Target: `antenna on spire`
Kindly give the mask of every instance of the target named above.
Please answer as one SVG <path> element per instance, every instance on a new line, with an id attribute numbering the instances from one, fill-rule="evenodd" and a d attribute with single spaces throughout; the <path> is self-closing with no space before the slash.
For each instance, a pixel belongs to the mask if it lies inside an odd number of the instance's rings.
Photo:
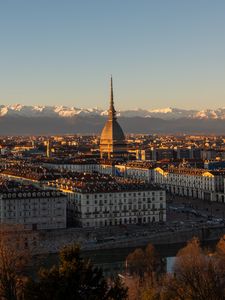
<path id="1" fill-rule="evenodd" d="M 112 102 L 114 101 L 113 96 L 113 79 L 111 74 L 111 96 L 110 94 L 111 98 L 110 96 L 110 103 L 112 107 L 114 103 Z"/>

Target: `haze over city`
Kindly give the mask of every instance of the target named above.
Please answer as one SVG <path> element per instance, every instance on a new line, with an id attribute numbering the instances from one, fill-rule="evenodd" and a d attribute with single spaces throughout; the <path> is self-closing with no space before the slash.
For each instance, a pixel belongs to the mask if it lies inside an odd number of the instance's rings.
<path id="1" fill-rule="evenodd" d="M 217 108 L 224 106 L 225 59 L 224 55 L 225 47 L 224 31 L 225 25 L 225 2 L 221 0 L 214 1 L 204 0 L 181 1 L 177 0 L 165 1 L 154 1 L 144 0 L 140 1 L 126 0 L 105 1 L 101 0 L 89 1 L 73 1 L 45 0 L 35 1 L 23 0 L 19 1 L 0 1 L 0 33 L 1 37 L 0 60 L 0 102 L 5 105 L 19 103 L 26 105 L 64 105 L 88 108 L 99 107 L 105 110 L 108 106 L 108 82 L 110 74 L 114 75 L 116 107 L 120 109 L 177 107 L 190 109 Z"/>

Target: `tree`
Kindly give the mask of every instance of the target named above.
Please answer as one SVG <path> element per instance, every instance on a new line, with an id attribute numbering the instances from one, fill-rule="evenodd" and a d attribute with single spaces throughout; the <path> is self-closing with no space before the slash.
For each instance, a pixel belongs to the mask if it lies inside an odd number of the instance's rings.
<path id="1" fill-rule="evenodd" d="M 29 250 L 21 247 L 21 243 L 23 240 L 23 233 L 18 226 L 6 226 L 1 225 L 0 232 L 0 299 L 9 300 L 15 300 L 22 299 L 23 292 L 23 288 L 26 278 L 24 275 L 25 269 L 27 265 L 29 260 L 30 254 Z M 18 246 L 15 242 L 17 235 Z M 16 231 L 18 234 L 14 235 Z"/>
<path id="2" fill-rule="evenodd" d="M 142 300 L 188 300 L 225 300 L 225 263 L 224 242 L 222 238 L 218 244 L 216 252 L 215 253 L 203 251 L 197 238 L 194 238 L 188 242 L 186 246 L 178 252 L 176 259 L 174 270 L 174 274 L 165 274 L 160 278 L 152 282 L 147 280 L 142 291 Z"/>
<path id="3" fill-rule="evenodd" d="M 70 300 L 101 300 L 126 299 L 127 295 L 127 291 L 118 279 L 108 282 L 104 277 L 101 270 L 94 267 L 90 261 L 83 259 L 80 255 L 80 249 L 78 245 L 71 245 L 73 246 L 68 246 L 61 250 L 59 257 L 59 264 L 57 267 L 56 265 L 49 269 L 42 269 L 39 273 L 36 281 L 30 279 L 25 290 L 25 300 L 35 299 L 50 300 L 59 300 L 63 299 Z"/>
<path id="4" fill-rule="evenodd" d="M 147 275 L 153 277 L 153 273 L 158 273 L 156 272 L 161 271 L 161 267 L 162 263 L 160 257 L 155 248 L 152 244 L 148 244 L 145 250 L 145 261 L 146 271 Z"/>
<path id="5" fill-rule="evenodd" d="M 182 249 L 178 252 L 176 260 L 174 269 L 175 273 L 174 276 L 170 276 L 164 286 L 165 295 L 167 295 L 169 292 L 174 294 L 174 299 L 185 300 L 206 300 L 220 300 L 224 299 L 225 291 L 225 271 L 224 267 L 225 266 L 221 267 L 221 262 L 220 258 L 214 254 L 205 253 L 200 246 L 199 239 L 194 238 L 186 244 L 188 245 Z"/>
<path id="6" fill-rule="evenodd" d="M 152 244 L 148 244 L 144 250 L 139 248 L 135 250 L 129 254 L 126 260 L 129 272 L 133 277 L 126 277 L 126 284 L 129 288 L 129 299 L 133 299 L 136 300 L 141 299 L 141 294 L 145 291 L 153 291 L 153 287 L 155 289 L 157 284 L 156 280 L 161 270 L 162 263 L 160 258 L 155 248 Z"/>
<path id="7" fill-rule="evenodd" d="M 144 251 L 140 248 L 136 249 L 131 253 L 128 256 L 126 260 L 130 273 L 133 274 L 140 276 L 141 278 L 147 275 L 152 277 L 153 273 L 157 272 L 160 268 L 161 264 L 161 261 L 159 256 L 155 249 L 155 248 L 152 244 L 148 244 Z"/>
<path id="8" fill-rule="evenodd" d="M 224 236 L 220 238 L 219 242 L 217 244 L 216 249 L 216 253 L 221 256 L 223 257 L 224 256 L 225 258 L 225 234 Z"/>
<path id="9" fill-rule="evenodd" d="M 127 256 L 126 263 L 128 267 L 130 273 L 133 274 L 137 275 L 141 277 L 143 277 L 145 270 L 145 256 L 144 252 L 141 248 L 137 248 L 139 249 L 136 249 L 131 253 Z"/>

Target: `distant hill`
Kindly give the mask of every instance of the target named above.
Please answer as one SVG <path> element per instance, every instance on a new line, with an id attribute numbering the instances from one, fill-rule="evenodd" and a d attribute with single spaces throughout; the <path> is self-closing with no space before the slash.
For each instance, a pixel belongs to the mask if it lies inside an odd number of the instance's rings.
<path id="1" fill-rule="evenodd" d="M 6 115 L 0 117 L 0 135 L 32 135 L 65 134 L 71 134 L 80 133 L 85 134 L 100 133 L 106 120 L 106 116 L 96 115 L 91 115 L 83 116 L 77 115 L 70 117 L 48 116 L 36 116 L 36 117 L 16 115 Z M 205 118 L 201 119 L 197 118 L 181 118 L 165 119 L 153 117 L 144 117 L 134 116 L 132 117 L 119 117 L 118 120 L 122 127 L 125 133 L 147 133 L 151 134 L 155 133 L 176 134 L 182 133 L 191 134 L 225 134 L 225 119 L 217 119 Z"/>

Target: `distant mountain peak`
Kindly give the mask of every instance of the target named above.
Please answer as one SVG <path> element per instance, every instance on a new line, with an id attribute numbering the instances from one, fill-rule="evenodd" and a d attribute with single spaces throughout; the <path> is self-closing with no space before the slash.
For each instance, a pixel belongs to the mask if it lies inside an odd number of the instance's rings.
<path id="1" fill-rule="evenodd" d="M 147 110 L 151 113 L 170 113 L 174 110 L 170 107 L 166 107 L 168 108 L 163 108 L 157 109 Z"/>

